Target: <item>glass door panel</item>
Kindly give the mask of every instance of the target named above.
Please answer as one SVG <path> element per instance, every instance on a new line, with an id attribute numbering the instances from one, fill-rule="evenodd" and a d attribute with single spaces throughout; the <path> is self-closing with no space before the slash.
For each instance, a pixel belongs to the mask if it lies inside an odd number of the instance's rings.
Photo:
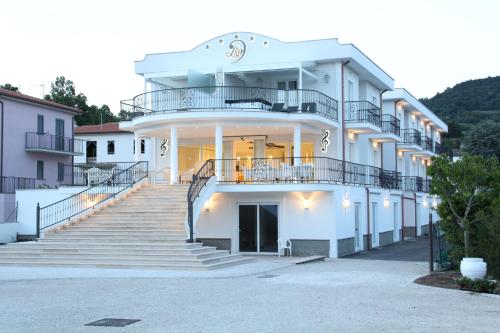
<path id="1" fill-rule="evenodd" d="M 259 205 L 259 252 L 277 252 L 278 250 L 277 246 L 278 232 L 278 205 Z"/>
<path id="2" fill-rule="evenodd" d="M 257 205 L 239 205 L 239 252 L 257 252 Z"/>

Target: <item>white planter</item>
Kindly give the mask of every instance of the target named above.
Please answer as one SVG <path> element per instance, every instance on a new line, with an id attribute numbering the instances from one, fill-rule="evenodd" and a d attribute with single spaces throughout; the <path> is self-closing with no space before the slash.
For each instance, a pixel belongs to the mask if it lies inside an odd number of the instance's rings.
<path id="1" fill-rule="evenodd" d="M 471 279 L 483 279 L 486 275 L 487 269 L 487 265 L 482 258 L 463 258 L 460 265 L 460 270 L 462 275 Z"/>

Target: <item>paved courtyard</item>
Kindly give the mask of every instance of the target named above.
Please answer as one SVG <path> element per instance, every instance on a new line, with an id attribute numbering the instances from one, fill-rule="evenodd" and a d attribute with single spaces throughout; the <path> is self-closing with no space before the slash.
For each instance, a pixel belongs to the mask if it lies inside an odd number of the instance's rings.
<path id="1" fill-rule="evenodd" d="M 294 265 L 274 258 L 261 258 L 254 263 L 225 271 L 202 273 L 183 272 L 49 269 L 39 268 L 0 268 L 0 332 L 229 332 L 460 332 L 497 332 L 500 325 L 500 298 L 476 295 L 458 291 L 433 288 L 417 285 L 412 282 L 416 277 L 426 274 L 427 264 L 422 262 L 388 261 L 349 259 L 339 259 L 302 265 Z M 141 321 L 122 328 L 85 326 L 83 325 L 104 318 L 140 319 Z"/>

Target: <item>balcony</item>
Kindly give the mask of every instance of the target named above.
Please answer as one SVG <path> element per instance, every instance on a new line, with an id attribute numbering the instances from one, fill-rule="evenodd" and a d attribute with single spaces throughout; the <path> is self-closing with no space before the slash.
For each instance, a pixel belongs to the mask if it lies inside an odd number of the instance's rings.
<path id="1" fill-rule="evenodd" d="M 416 152 L 420 152 L 422 149 L 422 139 L 421 134 L 418 130 L 414 129 L 403 129 L 399 132 L 401 132 L 401 141 L 398 145 L 398 149 L 402 151 Z"/>
<path id="2" fill-rule="evenodd" d="M 29 152 L 38 152 L 55 154 L 66 155 L 84 155 L 84 146 L 85 141 L 83 140 L 60 136 L 43 133 L 31 132 L 25 132 L 25 150 Z"/>
<path id="3" fill-rule="evenodd" d="M 121 109 L 127 112 L 133 117 L 164 112 L 182 112 L 190 110 L 205 111 L 233 110 L 238 111 L 262 111 L 279 112 L 287 114 L 295 114 L 299 113 L 316 114 L 337 121 L 338 117 L 338 101 L 318 91 L 301 89 L 297 90 L 280 90 L 271 88 L 251 87 L 211 86 L 209 87 L 194 87 L 160 90 L 150 92 L 136 96 L 132 100 L 122 101 Z"/>
<path id="4" fill-rule="evenodd" d="M 434 142 L 433 152 L 438 155 L 443 154 L 445 151 L 443 146 L 439 143 L 435 141 Z"/>
<path id="5" fill-rule="evenodd" d="M 393 116 L 388 114 L 383 114 L 381 119 L 381 128 L 382 132 L 378 134 L 372 134 L 367 137 L 375 142 L 401 142 L 400 131 L 401 133 L 400 126 L 400 120 Z"/>
<path id="6" fill-rule="evenodd" d="M 345 101 L 345 120 L 346 128 L 350 130 L 351 132 L 363 134 L 370 133 L 381 133 L 381 125 L 380 108 L 371 103 L 367 101 Z"/>

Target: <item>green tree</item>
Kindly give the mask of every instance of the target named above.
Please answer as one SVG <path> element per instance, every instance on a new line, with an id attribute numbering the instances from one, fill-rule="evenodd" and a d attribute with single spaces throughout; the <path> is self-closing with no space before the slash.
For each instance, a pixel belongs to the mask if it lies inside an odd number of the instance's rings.
<path id="1" fill-rule="evenodd" d="M 467 257 L 472 254 L 471 235 L 477 237 L 477 222 L 486 216 L 491 216 L 492 202 L 498 198 L 500 191 L 500 171 L 499 164 L 497 158 L 485 158 L 481 156 L 474 156 L 466 154 L 461 160 L 453 163 L 448 158 L 441 156 L 433 158 L 432 164 L 429 168 L 428 173 L 432 178 L 432 186 L 431 193 L 438 195 L 441 199 L 441 204 L 437 207 L 441 220 L 441 224 L 445 230 L 448 241 L 455 245 L 462 245 L 463 253 Z M 474 238 L 472 242 L 476 244 L 477 238 Z"/>
<path id="2" fill-rule="evenodd" d="M 489 120 L 487 120 L 479 123 L 472 128 L 470 135 L 467 141 L 465 150 L 469 153 L 475 155 L 480 155 L 486 157 L 495 156 L 500 160 L 500 124 Z"/>
<path id="3" fill-rule="evenodd" d="M 56 81 L 51 83 L 51 89 L 50 94 L 46 95 L 45 99 L 80 109 L 83 112 L 75 117 L 76 124 L 80 126 L 83 125 L 92 125 L 110 122 L 115 122 L 119 120 L 119 118 L 111 112 L 110 107 L 104 104 L 100 107 L 93 105 L 87 105 L 87 97 L 82 93 L 76 94 L 76 90 L 74 84 L 71 80 L 67 80 L 64 76 L 56 77 Z"/>
<path id="4" fill-rule="evenodd" d="M 4 85 L 0 85 L 0 88 L 16 92 L 20 92 L 18 87 L 14 86 L 9 83 L 5 83 Z"/>

